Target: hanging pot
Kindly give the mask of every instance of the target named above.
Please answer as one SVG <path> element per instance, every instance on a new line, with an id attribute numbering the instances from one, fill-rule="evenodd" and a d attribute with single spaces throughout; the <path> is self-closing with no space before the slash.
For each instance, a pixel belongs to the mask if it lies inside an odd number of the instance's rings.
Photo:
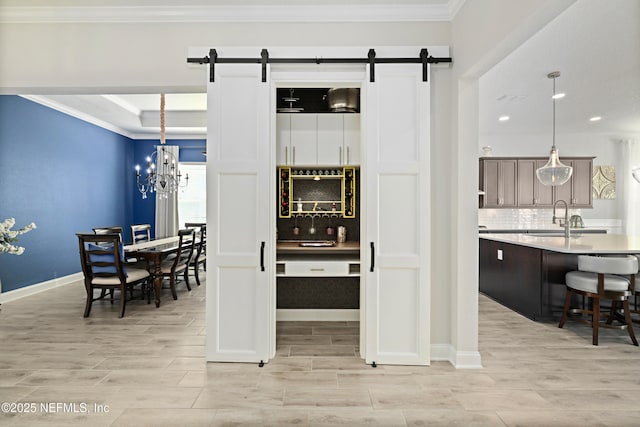
<path id="1" fill-rule="evenodd" d="M 333 112 L 351 112 L 353 113 L 358 112 L 359 104 L 359 90 L 356 88 L 332 88 L 327 91 L 327 100 L 329 109 Z"/>

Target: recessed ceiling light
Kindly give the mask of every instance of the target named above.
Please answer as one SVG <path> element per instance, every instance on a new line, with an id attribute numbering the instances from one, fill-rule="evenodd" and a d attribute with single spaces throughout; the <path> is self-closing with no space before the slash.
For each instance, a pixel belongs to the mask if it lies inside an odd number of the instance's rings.
<path id="1" fill-rule="evenodd" d="M 559 99 L 564 98 L 566 94 L 564 93 L 557 93 L 551 97 L 553 98 L 551 99 Z"/>
<path id="2" fill-rule="evenodd" d="M 511 118 L 509 116 L 505 115 L 501 116 L 500 116 L 498 120 L 501 121 L 507 121 Z"/>
<path id="3" fill-rule="evenodd" d="M 602 119 L 602 117 L 598 116 L 593 116 L 595 117 L 591 117 L 589 120 L 593 122 L 598 121 Z"/>

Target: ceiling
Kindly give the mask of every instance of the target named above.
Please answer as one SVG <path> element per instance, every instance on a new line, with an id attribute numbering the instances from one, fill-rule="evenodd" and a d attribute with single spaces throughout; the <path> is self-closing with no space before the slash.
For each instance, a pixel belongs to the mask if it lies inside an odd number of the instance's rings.
<path id="1" fill-rule="evenodd" d="M 617 0 L 615 8 L 607 2 L 591 0 L 579 0 L 480 79 L 480 133 L 484 135 L 498 134 L 547 133 L 551 130 L 553 81 L 546 77 L 549 72 L 560 71 L 561 75 L 556 82 L 557 91 L 567 93 L 566 98 L 557 101 L 557 132 L 595 132 L 619 137 L 640 135 L 640 3 L 635 0 Z M 105 94 L 101 95 L 63 95 L 29 96 L 28 98 L 84 119 L 136 139 L 158 139 L 160 94 Z M 166 94 L 166 116 L 167 138 L 203 138 L 206 134 L 206 93 Z M 401 0 L 405 4 L 426 4 L 458 9 L 464 0 Z M 351 3 L 363 5 L 396 5 L 396 0 L 351 0 Z M 283 5 L 293 3 L 288 0 L 245 0 L 240 4 L 249 5 L 269 3 Z M 232 4 L 224 0 L 206 2 L 193 0 L 189 4 Z M 510 121 L 498 122 L 498 117 L 508 114 Z M 93 0 L 88 3 L 94 5 L 104 4 L 104 0 Z M 591 122 L 589 117 L 602 116 L 601 121 Z M 138 0 L 135 4 L 143 5 L 150 0 Z M 75 0 L 68 0 L 66 5 L 72 5 Z M 39 4 L 33 0 L 27 3 Z"/>
<path id="2" fill-rule="evenodd" d="M 556 101 L 557 133 L 597 133 L 621 138 L 640 135 L 640 24 L 640 3 L 636 0 L 617 0 L 614 8 L 611 2 L 592 0 L 579 0 L 487 73 L 480 80 L 480 133 L 484 135 L 499 134 L 531 134 L 551 132 L 553 116 L 553 80 L 546 76 L 551 72 L 560 70 L 561 74 L 556 80 L 556 91 L 566 93 L 565 98 Z M 501 123 L 498 118 L 504 114 L 511 118 Z M 588 121 L 593 116 L 601 116 L 599 121 Z"/>

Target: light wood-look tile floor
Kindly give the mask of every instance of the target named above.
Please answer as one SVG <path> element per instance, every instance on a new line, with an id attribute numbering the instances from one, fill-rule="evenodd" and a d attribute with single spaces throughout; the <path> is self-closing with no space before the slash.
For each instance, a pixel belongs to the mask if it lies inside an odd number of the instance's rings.
<path id="1" fill-rule="evenodd" d="M 598 348 L 591 345 L 589 327 L 574 322 L 559 330 L 555 323 L 534 323 L 481 296 L 480 300 L 479 343 L 484 369 L 457 370 L 446 362 L 434 362 L 430 367 L 381 366 L 374 369 L 358 358 L 358 323 L 281 322 L 277 327 L 277 357 L 261 369 L 256 364 L 206 363 L 204 358 L 205 328 L 205 283 L 188 293 L 183 284 L 178 286 L 179 300 L 173 301 L 166 289 L 160 309 L 139 300 L 129 302 L 125 318 L 117 319 L 117 304 L 95 303 L 90 318 L 83 319 L 84 290 L 80 282 L 1 305 L 0 316 L 0 401 L 17 404 L 0 413 L 0 425 L 29 426 L 62 426 L 66 425 L 121 426 L 334 425 L 423 426 L 640 426 L 640 349 L 631 345 L 626 331 L 603 331 Z"/>

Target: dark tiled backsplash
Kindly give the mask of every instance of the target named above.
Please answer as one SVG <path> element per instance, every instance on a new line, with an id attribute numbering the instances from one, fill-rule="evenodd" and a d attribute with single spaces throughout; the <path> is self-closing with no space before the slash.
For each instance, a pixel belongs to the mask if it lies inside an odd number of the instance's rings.
<path id="1" fill-rule="evenodd" d="M 278 240 L 337 240 L 337 227 L 342 226 L 346 227 L 347 231 L 346 241 L 359 241 L 359 237 L 360 227 L 358 219 L 330 218 L 314 218 L 313 223 L 316 230 L 316 234 L 310 234 L 311 222 L 311 218 L 303 218 L 297 218 L 297 224 L 300 228 L 300 235 L 294 235 L 293 231 L 296 221 L 294 218 L 282 218 L 278 219 Z M 335 228 L 333 236 L 326 234 L 326 229 L 329 225 Z"/>

